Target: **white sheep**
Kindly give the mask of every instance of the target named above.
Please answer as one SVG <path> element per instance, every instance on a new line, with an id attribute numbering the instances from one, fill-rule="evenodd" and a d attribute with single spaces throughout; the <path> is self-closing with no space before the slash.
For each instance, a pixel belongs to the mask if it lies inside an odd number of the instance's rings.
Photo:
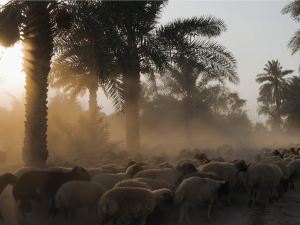
<path id="1" fill-rule="evenodd" d="M 92 178 L 92 182 L 93 181 L 100 184 L 107 190 L 111 189 L 117 183 L 123 180 L 132 178 L 138 171 L 142 170 L 141 166 L 137 165 L 133 165 L 129 167 L 128 167 L 125 173 L 107 173 L 105 172 L 99 173 Z"/>
<path id="2" fill-rule="evenodd" d="M 208 219 L 210 219 L 212 213 L 213 205 L 217 198 L 218 194 L 218 190 L 220 189 L 221 185 L 227 183 L 224 181 L 219 181 L 208 178 L 191 177 L 184 180 L 178 187 L 175 193 L 175 203 L 180 205 L 180 224 L 186 224 L 188 219 L 187 214 L 190 209 L 202 203 L 208 203 Z"/>
<path id="3" fill-rule="evenodd" d="M 181 164 L 180 164 L 173 168 L 152 169 L 149 169 L 138 172 L 134 177 L 135 178 L 146 178 L 163 180 L 172 185 L 172 186 L 176 186 L 184 176 L 190 173 L 195 172 L 197 171 L 194 165 L 190 163 L 185 162 Z"/>
<path id="4" fill-rule="evenodd" d="M 55 196 L 55 210 L 63 212 L 67 219 L 69 215 L 74 215 L 74 213 L 81 209 L 88 209 L 89 212 L 96 212 L 98 203 L 101 196 L 104 194 L 105 190 L 102 186 L 94 182 L 84 181 L 69 181 L 61 186 L 58 190 Z"/>
<path id="5" fill-rule="evenodd" d="M 275 197 L 279 197 L 280 197 L 281 193 L 281 183 L 283 179 L 284 175 L 282 171 L 277 165 L 270 163 L 257 163 L 250 166 L 247 173 L 247 184 L 249 185 L 250 189 L 250 196 L 249 205 L 251 206 L 253 202 L 253 200 L 256 204 L 256 200 L 257 192 L 259 192 L 264 197 L 268 197 L 269 201 L 271 202 Z M 277 192 L 277 196 L 275 194 L 275 192 Z"/>
<path id="6" fill-rule="evenodd" d="M 120 188 L 114 188 L 106 192 L 101 198 L 99 202 L 98 209 L 98 214 L 101 224 L 104 224 L 109 221 L 114 221 L 114 224 L 138 224 L 145 225 L 147 217 L 152 213 L 156 206 L 160 204 L 165 201 L 172 199 L 172 192 L 168 189 L 162 189 L 151 191 L 146 189 L 138 188 L 118 187 Z"/>

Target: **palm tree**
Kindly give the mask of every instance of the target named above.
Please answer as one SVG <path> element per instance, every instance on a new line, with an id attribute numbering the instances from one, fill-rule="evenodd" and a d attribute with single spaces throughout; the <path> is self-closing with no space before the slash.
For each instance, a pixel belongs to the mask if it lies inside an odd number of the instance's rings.
<path id="1" fill-rule="evenodd" d="M 128 1 L 122 2 L 111 2 L 107 1 L 103 3 L 104 10 L 103 14 L 106 19 L 107 25 L 111 29 L 110 34 L 113 52 L 116 54 L 117 61 L 123 75 L 123 84 L 125 99 L 126 134 L 126 141 L 127 149 L 133 151 L 137 151 L 140 147 L 139 113 L 140 88 L 141 90 L 140 79 L 141 73 L 148 73 L 152 71 L 154 66 L 162 67 L 165 60 L 162 50 L 156 43 L 154 30 L 157 23 L 157 18 L 166 2 L 162 1 L 140 1 L 132 2 Z"/>
<path id="2" fill-rule="evenodd" d="M 56 45 L 56 56 L 54 62 L 53 69 L 50 78 L 50 83 L 53 87 L 62 88 L 66 91 L 70 92 L 73 97 L 88 90 L 90 95 L 89 102 L 89 108 L 91 112 L 96 112 L 98 107 L 97 104 L 97 92 L 100 86 L 108 97 L 112 98 L 116 108 L 120 112 L 123 108 L 123 99 L 121 83 L 122 76 L 115 59 L 109 43 L 110 39 L 109 32 L 110 27 L 105 24 L 105 19 L 103 16 L 103 11 L 102 2 L 93 1 L 89 2 L 77 2 L 77 7 L 71 8 L 75 11 L 71 13 L 76 15 L 74 25 L 68 35 L 64 34 Z"/>
<path id="3" fill-rule="evenodd" d="M 264 114 L 269 116 L 272 123 L 273 129 L 279 129 L 281 122 L 281 107 L 283 102 L 283 98 L 284 92 L 286 85 L 286 80 L 285 76 L 292 73 L 294 70 L 283 70 L 278 60 L 272 60 L 267 63 L 264 68 L 265 73 L 258 74 L 256 80 L 260 85 L 258 101 L 260 103 L 259 110 L 259 114 Z"/>
<path id="4" fill-rule="evenodd" d="M 23 152 L 23 159 L 27 165 L 43 166 L 48 158 L 47 143 L 47 102 L 48 80 L 48 74 L 50 70 L 51 58 L 53 54 L 53 42 L 56 32 L 66 24 L 66 12 L 62 2 L 58 3 L 53 1 L 22 1 L 12 0 L 0 8 L 0 43 L 6 47 L 10 47 L 19 40 L 23 41 L 24 53 L 24 69 L 26 76 L 26 84 L 25 88 L 26 92 L 25 101 L 26 99 L 25 110 L 25 134 Z"/>
<path id="5" fill-rule="evenodd" d="M 187 144 L 190 143 L 189 139 L 191 135 L 191 122 L 193 115 L 194 107 L 196 103 L 194 101 L 195 97 L 199 92 L 199 85 L 204 85 L 213 80 L 217 80 L 221 82 L 228 80 L 234 83 L 238 83 L 238 78 L 235 70 L 236 66 L 236 62 L 232 54 L 219 44 L 210 40 L 204 38 L 216 37 L 226 30 L 225 24 L 222 20 L 212 17 L 201 17 L 197 18 L 193 18 L 177 20 L 159 28 L 157 32 L 160 41 L 169 54 L 171 63 L 168 67 L 169 74 L 166 76 L 167 86 L 171 87 L 171 93 L 177 94 L 183 100 L 185 112 L 185 129 Z"/>
<path id="6" fill-rule="evenodd" d="M 300 129 L 300 116 L 299 118 L 300 112 L 300 77 L 298 76 L 294 76 L 287 80 L 288 85 L 285 91 L 284 96 L 284 103 L 282 107 L 283 109 L 283 114 L 287 117 L 286 122 L 286 126 L 288 130 L 292 130 L 295 129 L 298 133 Z"/>
<path id="7" fill-rule="evenodd" d="M 50 75 L 50 85 L 55 88 L 63 89 L 64 91 L 70 94 L 71 98 L 75 98 L 78 95 L 84 95 L 88 90 L 89 96 L 89 111 L 91 115 L 98 111 L 97 97 L 97 93 L 99 85 L 99 79 L 98 75 L 94 74 L 84 73 L 85 72 L 79 73 L 79 71 L 74 71 L 69 62 L 59 60 L 54 62 Z"/>
<path id="8" fill-rule="evenodd" d="M 300 21 L 300 0 L 294 0 L 282 9 L 282 13 L 284 14 L 288 14 L 289 13 L 294 20 L 298 22 Z M 299 30 L 295 32 L 294 36 L 292 38 L 289 43 L 289 47 L 291 48 L 293 54 L 300 50 L 300 28 Z"/>

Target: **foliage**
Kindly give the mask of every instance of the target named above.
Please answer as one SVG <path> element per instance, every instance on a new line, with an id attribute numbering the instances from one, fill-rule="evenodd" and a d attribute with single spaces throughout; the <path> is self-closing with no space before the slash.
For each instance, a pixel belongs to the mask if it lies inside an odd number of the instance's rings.
<path id="1" fill-rule="evenodd" d="M 70 10 L 74 16 L 71 32 L 66 35 L 65 33 L 61 34 L 55 46 L 56 51 L 56 55 L 50 78 L 50 83 L 53 87 L 62 88 L 73 96 L 84 93 L 86 89 L 98 89 L 98 85 L 103 89 L 105 94 L 111 98 L 117 110 L 123 110 L 124 97 L 121 86 L 121 74 L 116 63 L 111 49 L 109 44 L 110 40 L 108 32 L 109 27 L 104 24 L 101 8 L 101 2 L 89 1 L 91 2 L 76 2 L 76 4 L 72 5 Z"/>
<path id="2" fill-rule="evenodd" d="M 91 121 L 89 112 L 83 110 L 79 103 L 75 99 L 66 97 L 60 94 L 51 99 L 49 105 L 49 129 L 48 134 L 49 148 L 53 153 L 54 156 L 82 156 L 89 157 L 98 154 L 106 149 L 109 143 L 109 139 L 107 126 L 103 119 L 105 114 L 97 113 L 96 121 Z"/>
<path id="3" fill-rule="evenodd" d="M 282 13 L 285 14 L 290 14 L 293 19 L 298 22 L 300 22 L 300 0 L 293 0 L 292 2 L 287 5 L 282 9 Z M 300 50 L 300 29 L 298 30 L 297 30 L 292 38 L 289 43 L 289 47 L 291 48 L 293 54 Z"/>
<path id="4" fill-rule="evenodd" d="M 283 113 L 286 117 L 286 122 L 285 127 L 286 127 L 288 131 L 295 131 L 293 130 L 299 131 L 300 129 L 300 116 L 299 118 L 300 112 L 300 77 L 298 76 L 292 76 L 288 81 L 288 86 L 285 92 L 283 108 Z"/>
<path id="5" fill-rule="evenodd" d="M 264 68 L 265 72 L 257 75 L 256 81 L 260 84 L 258 101 L 259 105 L 258 112 L 260 114 L 267 115 L 271 124 L 274 128 L 278 128 L 282 122 L 282 105 L 284 101 L 284 92 L 287 87 L 286 76 L 292 73 L 292 70 L 283 70 L 283 69 L 278 60 L 272 60 L 267 63 Z"/>

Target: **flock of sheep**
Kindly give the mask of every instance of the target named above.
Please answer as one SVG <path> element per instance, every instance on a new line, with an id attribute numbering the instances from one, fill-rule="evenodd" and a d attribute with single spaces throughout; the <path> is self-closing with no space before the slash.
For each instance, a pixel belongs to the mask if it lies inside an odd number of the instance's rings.
<path id="1" fill-rule="evenodd" d="M 241 190 L 249 193 L 247 200 L 250 208 L 253 204 L 269 204 L 283 197 L 285 192 L 294 190 L 294 182 L 300 178 L 300 148 L 290 148 L 262 152 L 250 160 L 236 160 L 226 161 L 222 158 L 208 158 L 206 154 L 196 151 L 187 151 L 179 156 L 180 160 L 169 162 L 159 162 L 132 161 L 124 160 L 114 164 L 104 165 L 100 167 L 88 167 L 76 166 L 72 168 L 64 167 L 51 167 L 44 169 L 29 167 L 23 167 L 12 173 L 6 173 L 0 176 L 0 193 L 8 185 L 12 185 L 12 193 L 19 216 L 25 221 L 27 216 L 35 210 L 45 208 L 48 213 L 49 219 L 61 216 L 67 221 L 85 209 L 87 213 L 87 224 L 142 225 L 147 224 L 147 220 L 163 207 L 168 204 L 174 205 L 179 208 L 179 214 L 178 223 L 183 225 L 191 223 L 189 213 L 192 208 L 196 209 L 198 205 L 204 205 L 207 210 L 207 219 L 211 219 L 214 208 L 220 208 L 232 204 L 231 193 Z M 6 220 L 2 212 L 0 220 Z"/>

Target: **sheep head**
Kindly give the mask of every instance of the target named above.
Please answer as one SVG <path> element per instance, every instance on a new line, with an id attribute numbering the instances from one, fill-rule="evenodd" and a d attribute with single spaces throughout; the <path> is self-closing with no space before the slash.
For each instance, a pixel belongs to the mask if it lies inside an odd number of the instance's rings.
<path id="1" fill-rule="evenodd" d="M 125 173 L 130 177 L 132 177 L 137 173 L 142 170 L 144 169 L 139 165 L 138 164 L 134 164 L 134 165 L 128 167 Z"/>
<path id="2" fill-rule="evenodd" d="M 161 188 L 163 189 L 159 189 L 151 192 L 154 194 L 156 201 L 157 204 L 159 204 L 163 202 L 170 202 L 172 201 L 174 196 L 173 197 L 173 192 L 169 189 L 165 188 Z"/>
<path id="3" fill-rule="evenodd" d="M 237 169 L 238 172 L 247 172 L 248 166 L 244 160 L 237 160 L 233 161 L 233 163 Z"/>
<path id="4" fill-rule="evenodd" d="M 75 166 L 69 174 L 70 175 L 70 179 L 73 180 L 80 180 L 89 181 L 91 178 L 87 170 L 82 167 L 78 166 Z"/>
<path id="5" fill-rule="evenodd" d="M 177 170 L 182 173 L 183 176 L 187 176 L 185 175 L 192 173 L 197 172 L 197 169 L 196 168 L 192 163 L 188 162 L 183 162 L 179 164 L 176 167 Z"/>

